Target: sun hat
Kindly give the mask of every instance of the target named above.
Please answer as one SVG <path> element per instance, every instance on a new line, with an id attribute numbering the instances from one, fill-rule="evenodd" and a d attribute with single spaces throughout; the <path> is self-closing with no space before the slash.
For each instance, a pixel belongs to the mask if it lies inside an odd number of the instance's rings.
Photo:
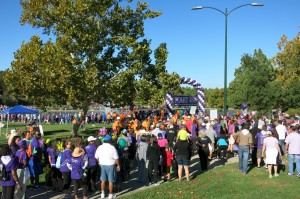
<path id="1" fill-rule="evenodd" d="M 109 141 L 113 138 L 109 135 L 106 135 L 103 140 L 104 141 Z"/>
<path id="2" fill-rule="evenodd" d="M 87 140 L 89 141 L 87 142 L 94 141 L 97 139 L 93 136 L 89 136 Z"/>
<path id="3" fill-rule="evenodd" d="M 271 136 L 272 134 L 272 132 L 271 131 L 267 131 L 266 134 L 267 136 Z"/>
<path id="4" fill-rule="evenodd" d="M 83 149 L 76 147 L 73 152 L 72 155 L 74 157 L 79 157 L 83 155 L 85 154 L 83 153 L 85 153 Z"/>

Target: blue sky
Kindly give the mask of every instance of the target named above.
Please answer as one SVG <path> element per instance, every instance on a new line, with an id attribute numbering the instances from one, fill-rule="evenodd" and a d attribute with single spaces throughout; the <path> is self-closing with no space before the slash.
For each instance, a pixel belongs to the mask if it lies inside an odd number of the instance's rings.
<path id="1" fill-rule="evenodd" d="M 268 58 L 275 56 L 278 51 L 277 43 L 282 35 L 286 34 L 289 39 L 293 39 L 300 30 L 300 16 L 299 12 L 300 4 L 300 0 L 257 0 L 253 1 L 243 0 L 146 0 L 149 4 L 149 8 L 163 12 L 160 17 L 146 21 L 145 26 L 145 37 L 153 40 L 151 46 L 153 50 L 161 43 L 166 41 L 169 53 L 167 65 L 168 72 L 176 72 L 182 77 L 189 77 L 195 79 L 206 88 L 223 88 L 224 84 L 224 57 L 225 17 L 220 13 L 211 9 L 205 9 L 192 11 L 191 8 L 197 6 L 209 6 L 217 8 L 223 11 L 227 8 L 230 10 L 240 5 L 254 2 L 263 3 L 264 7 L 255 7 L 247 6 L 236 10 L 228 16 L 228 83 L 234 79 L 234 71 L 240 64 L 241 57 L 246 53 L 253 54 L 253 50 L 261 48 Z M 0 8 L 0 23 L 1 27 L 0 36 L 0 70 L 4 70 L 10 67 L 14 52 L 18 49 L 23 41 L 29 41 L 30 37 L 35 34 L 42 34 L 42 30 L 34 29 L 27 25 L 21 26 L 19 22 L 22 10 L 18 0 L 8 0 L 2 2 Z"/>

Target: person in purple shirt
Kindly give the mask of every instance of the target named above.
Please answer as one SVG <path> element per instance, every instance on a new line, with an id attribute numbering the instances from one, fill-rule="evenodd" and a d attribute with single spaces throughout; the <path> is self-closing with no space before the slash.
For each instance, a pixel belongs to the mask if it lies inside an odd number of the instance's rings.
<path id="1" fill-rule="evenodd" d="M 24 140 L 19 140 L 18 143 L 18 145 L 20 149 L 16 152 L 15 157 L 16 162 L 17 160 L 17 168 L 18 166 L 17 173 L 18 177 L 20 182 L 23 182 L 23 185 L 22 190 L 18 190 L 16 187 L 15 194 L 15 198 L 25 198 L 25 194 L 27 181 L 30 174 L 29 173 L 28 162 L 28 158 L 27 154 L 25 150 L 26 145 L 26 141 Z"/>
<path id="2" fill-rule="evenodd" d="M 220 136 L 221 130 L 221 124 L 220 124 L 218 119 L 215 119 L 215 122 L 214 127 L 213 127 L 216 132 L 217 138 L 217 140 Z"/>
<path id="3" fill-rule="evenodd" d="M 54 191 L 59 190 L 57 191 L 62 191 L 62 182 L 63 184 L 62 178 L 62 174 L 58 168 L 56 168 L 56 161 L 60 152 L 58 149 L 58 144 L 62 141 L 60 140 L 62 139 L 58 138 L 53 142 L 52 147 L 47 149 L 48 153 L 48 158 L 51 166 L 52 176 L 51 175 L 52 181 L 52 190 Z"/>
<path id="4" fill-rule="evenodd" d="M 98 189 L 96 189 L 96 185 L 97 167 L 98 169 L 97 162 L 95 156 L 96 151 L 97 149 L 95 143 L 96 138 L 92 136 L 89 136 L 88 139 L 88 145 L 85 147 L 86 155 L 88 159 L 88 166 L 87 179 L 88 191 L 93 192 L 94 192 Z"/>
<path id="5" fill-rule="evenodd" d="M 26 143 L 27 141 L 27 147 L 31 142 L 32 148 L 32 155 L 33 156 L 29 157 L 29 164 L 30 176 L 31 184 L 34 184 L 34 188 L 39 188 L 39 176 L 42 172 L 41 161 L 40 161 L 42 158 L 42 150 L 40 146 L 39 139 L 41 138 L 41 134 L 39 131 L 35 131 L 31 134 L 30 132 L 26 132 L 25 137 Z M 32 135 L 32 139 L 31 137 Z"/>
<path id="6" fill-rule="evenodd" d="M 10 199 L 14 198 L 14 193 L 15 188 L 16 184 L 18 188 L 20 190 L 22 190 L 22 186 L 19 182 L 19 180 L 17 174 L 17 163 L 13 157 L 12 156 L 12 151 L 9 146 L 10 145 L 4 145 L 3 147 L 2 145 L 1 152 L 2 156 L 0 159 L 0 165 L 5 168 L 8 173 L 9 177 L 7 181 L 1 180 L 2 188 L 2 199 Z"/>
<path id="7" fill-rule="evenodd" d="M 87 188 L 85 179 L 85 175 L 84 170 L 87 166 L 88 165 L 88 161 L 83 157 L 85 153 L 83 149 L 76 147 L 73 152 L 72 155 L 67 164 L 68 166 L 71 171 L 71 178 L 73 182 L 74 188 L 74 193 L 75 199 L 78 199 L 78 192 L 79 186 L 81 186 L 83 190 L 83 199 L 87 199 Z"/>
<path id="8" fill-rule="evenodd" d="M 63 178 L 63 182 L 64 198 L 71 198 L 71 194 L 69 191 L 69 190 L 71 183 L 71 171 L 68 167 L 67 164 L 69 160 L 70 160 L 72 156 L 72 152 L 71 150 L 72 144 L 71 140 L 67 140 L 65 143 L 65 148 L 61 155 L 61 164 L 60 171 L 62 174 Z"/>
<path id="9" fill-rule="evenodd" d="M 255 138 L 256 140 L 257 138 L 257 151 L 256 155 L 257 161 L 257 167 L 260 168 L 261 166 L 262 151 L 264 138 L 266 138 L 266 131 L 267 127 L 268 126 L 264 125 L 262 126 L 262 130 L 256 133 Z"/>

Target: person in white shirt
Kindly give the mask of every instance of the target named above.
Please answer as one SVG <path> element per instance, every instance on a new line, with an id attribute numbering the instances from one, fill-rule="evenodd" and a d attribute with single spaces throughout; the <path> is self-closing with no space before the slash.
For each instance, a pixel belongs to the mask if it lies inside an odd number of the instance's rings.
<path id="1" fill-rule="evenodd" d="M 286 126 L 283 125 L 283 121 L 282 120 L 278 120 L 278 125 L 276 126 L 276 130 L 278 134 L 279 138 L 279 144 L 281 151 L 282 154 L 284 154 L 284 143 L 286 136 Z"/>
<path id="2" fill-rule="evenodd" d="M 115 170 L 120 171 L 120 166 L 119 157 L 116 148 L 112 145 L 110 144 L 111 140 L 112 139 L 110 135 L 106 135 L 103 141 L 104 143 L 98 147 L 95 154 L 95 158 L 96 158 L 101 168 L 101 178 L 100 176 L 101 184 L 101 193 L 100 197 L 105 199 L 105 191 L 104 193 L 105 188 L 105 184 L 108 180 L 109 184 L 109 194 L 108 198 L 115 198 L 115 196 L 113 193 L 113 183 L 116 181 L 115 176 Z M 117 167 L 114 166 L 117 165 Z"/>

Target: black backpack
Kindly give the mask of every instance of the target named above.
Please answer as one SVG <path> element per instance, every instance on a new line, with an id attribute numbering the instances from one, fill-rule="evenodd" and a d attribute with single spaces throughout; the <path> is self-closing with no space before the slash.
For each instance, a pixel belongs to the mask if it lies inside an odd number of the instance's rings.
<path id="1" fill-rule="evenodd" d="M 1 169 L 0 176 L 0 180 L 3 181 L 10 181 L 10 173 L 8 170 L 7 172 L 4 164 L 0 164 L 0 171 Z"/>

